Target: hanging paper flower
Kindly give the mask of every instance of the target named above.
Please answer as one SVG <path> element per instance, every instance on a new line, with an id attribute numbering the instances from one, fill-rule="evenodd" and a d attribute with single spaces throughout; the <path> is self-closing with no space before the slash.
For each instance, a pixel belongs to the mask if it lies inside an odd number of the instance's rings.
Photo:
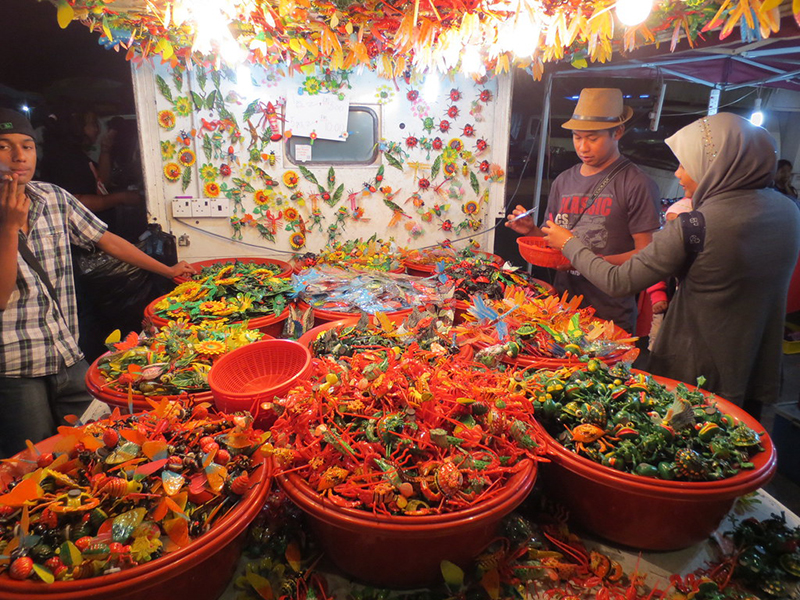
<path id="1" fill-rule="evenodd" d="M 231 167 L 227 164 L 221 164 L 219 168 L 220 175 L 224 177 L 230 176 L 231 174 Z"/>
<path id="2" fill-rule="evenodd" d="M 456 151 L 456 152 L 460 152 L 463 148 L 463 142 L 458 138 L 453 138 L 448 144 L 449 148 Z"/>
<path id="3" fill-rule="evenodd" d="M 173 158 L 175 154 L 176 150 L 176 146 L 170 140 L 160 141 L 161 152 L 162 156 L 162 160 L 169 160 Z"/>
<path id="4" fill-rule="evenodd" d="M 457 106 L 450 106 L 447 111 L 447 115 L 449 118 L 454 119 L 458 118 L 460 112 Z"/>
<path id="5" fill-rule="evenodd" d="M 310 95 L 315 95 L 320 92 L 321 84 L 319 80 L 315 77 L 307 77 L 303 84 L 303 90 Z"/>
<path id="6" fill-rule="evenodd" d="M 257 205 L 262 206 L 267 205 L 270 199 L 270 195 L 268 191 L 264 190 L 257 190 L 254 195 L 254 200 Z"/>
<path id="7" fill-rule="evenodd" d="M 294 221 L 298 219 L 299 214 L 297 210 L 293 207 L 287 207 L 284 211 L 284 216 L 287 221 Z"/>
<path id="8" fill-rule="evenodd" d="M 170 110 L 163 110 L 158 113 L 158 122 L 160 127 L 167 130 L 171 130 L 175 127 L 176 121 L 176 117 L 174 112 Z"/>
<path id="9" fill-rule="evenodd" d="M 284 184 L 289 188 L 294 188 L 298 185 L 300 180 L 299 175 L 295 171 L 289 170 L 284 173 L 282 178 Z"/>
<path id="10" fill-rule="evenodd" d="M 475 133 L 475 131 L 473 126 L 474 125 L 468 124 L 464 126 L 462 134 L 466 137 L 473 137 Z"/>
<path id="11" fill-rule="evenodd" d="M 449 95 L 450 99 L 452 102 L 456 102 L 460 100 L 462 96 L 461 92 L 457 89 L 453 88 L 452 90 L 451 88 Z"/>
<path id="12" fill-rule="evenodd" d="M 419 92 L 416 90 L 409 90 L 406 95 L 408 101 L 412 102 L 412 103 L 416 101 L 419 97 Z"/>
<path id="13" fill-rule="evenodd" d="M 175 113 L 180 116 L 188 116 L 192 111 L 192 104 L 188 97 L 176 97 L 173 105 Z"/>
<path id="14" fill-rule="evenodd" d="M 176 181 L 181 178 L 182 172 L 181 168 L 177 163 L 171 162 L 165 165 L 163 169 L 164 174 L 167 179 L 172 182 Z"/>
<path id="15" fill-rule="evenodd" d="M 431 144 L 433 149 L 438 151 L 442 149 L 443 147 L 443 141 L 440 137 L 436 137 L 432 140 Z"/>
<path id="16" fill-rule="evenodd" d="M 451 125 L 449 121 L 445 120 L 441 120 L 439 124 L 439 130 L 443 133 L 447 133 L 450 129 Z"/>
<path id="17" fill-rule="evenodd" d="M 430 181 L 426 178 L 420 178 L 418 181 L 418 185 L 420 189 L 425 190 L 427 190 L 430 186 Z"/>
<path id="18" fill-rule="evenodd" d="M 405 143 L 408 148 L 412 148 L 416 147 L 418 143 L 418 139 L 416 137 L 412 136 L 408 136 L 405 141 Z"/>
<path id="19" fill-rule="evenodd" d="M 487 103 L 489 103 L 492 99 L 493 98 L 492 93 L 490 90 L 483 89 L 480 93 L 479 98 L 482 102 Z"/>
<path id="20" fill-rule="evenodd" d="M 304 246 L 306 242 L 306 238 L 304 234 L 299 232 L 295 232 L 290 238 L 290 245 L 294 250 L 298 250 Z"/>
<path id="21" fill-rule="evenodd" d="M 462 206 L 462 210 L 465 214 L 472 215 L 477 213 L 479 209 L 479 205 L 477 201 L 473 200 L 469 200 Z"/>
<path id="22" fill-rule="evenodd" d="M 215 182 L 208 182 L 204 184 L 204 194 L 206 197 L 215 198 L 219 196 L 221 191 L 219 185 Z"/>
<path id="23" fill-rule="evenodd" d="M 375 94 L 378 104 L 382 105 L 391 102 L 394 96 L 394 90 L 391 86 L 385 85 L 380 85 L 376 90 L 376 94 Z"/>
<path id="24" fill-rule="evenodd" d="M 180 150 L 178 158 L 179 162 L 186 167 L 192 166 L 196 161 L 196 156 L 194 152 L 189 148 L 184 148 Z"/>
<path id="25" fill-rule="evenodd" d="M 205 181 L 212 181 L 216 179 L 219 174 L 217 167 L 208 163 L 204 163 L 200 169 L 200 177 Z"/>

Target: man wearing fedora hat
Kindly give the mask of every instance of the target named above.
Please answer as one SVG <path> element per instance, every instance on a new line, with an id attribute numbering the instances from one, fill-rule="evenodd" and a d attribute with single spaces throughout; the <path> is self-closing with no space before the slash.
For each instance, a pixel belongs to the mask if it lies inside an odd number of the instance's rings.
<path id="1" fill-rule="evenodd" d="M 572 118 L 561 126 L 572 131 L 573 143 L 581 163 L 560 174 L 553 182 L 548 199 L 547 218 L 570 230 L 597 254 L 613 264 L 620 264 L 651 242 L 653 232 L 660 227 L 658 187 L 652 179 L 619 153 L 619 141 L 625 130 L 624 124 L 633 117 L 633 110 L 623 104 L 622 90 L 610 88 L 584 88 L 581 93 Z M 584 306 L 594 306 L 598 317 L 612 321 L 630 333 L 635 333 L 636 313 L 635 297 L 613 298 L 605 294 L 574 270 L 557 272 L 554 284 L 559 292 L 567 291 L 584 297 Z M 508 217 L 506 226 L 523 235 L 543 236 L 532 217 L 517 218 L 527 210 L 519 204 Z"/>

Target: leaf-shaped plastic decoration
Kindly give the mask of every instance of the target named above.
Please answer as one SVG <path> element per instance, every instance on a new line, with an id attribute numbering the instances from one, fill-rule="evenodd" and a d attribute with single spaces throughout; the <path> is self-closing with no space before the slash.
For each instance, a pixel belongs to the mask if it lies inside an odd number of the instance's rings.
<path id="1" fill-rule="evenodd" d="M 169 496 L 174 496 L 179 493 L 185 482 L 185 478 L 181 475 L 173 472 L 165 468 L 161 475 L 164 489 Z"/>
<path id="2" fill-rule="evenodd" d="M 168 458 L 164 458 L 138 466 L 135 470 L 133 476 L 134 480 L 138 481 L 154 473 L 166 465 L 169 459 Z"/>
<path id="3" fill-rule="evenodd" d="M 189 535 L 188 526 L 189 524 L 187 520 L 179 517 L 171 519 L 165 520 L 163 524 L 164 529 L 171 541 L 180 547 L 184 547 L 191 542 Z"/>
<path id="4" fill-rule="evenodd" d="M 334 193 L 332 198 L 331 205 L 334 205 L 340 201 L 344 191 L 344 184 L 340 184 Z"/>
<path id="5" fill-rule="evenodd" d="M 72 6 L 66 2 L 59 3 L 57 11 L 57 21 L 59 25 L 62 29 L 66 29 L 74 18 L 74 10 Z"/>
<path id="6" fill-rule="evenodd" d="M 34 563 L 33 566 L 33 570 L 36 574 L 44 583 L 48 584 L 52 584 L 55 580 L 54 576 L 51 571 L 47 568 L 41 565 Z"/>
<path id="7" fill-rule="evenodd" d="M 464 573 L 462 569 L 450 561 L 443 560 L 440 565 L 441 570 L 445 583 L 451 591 L 459 590 L 463 587 L 464 579 Z"/>
<path id="8" fill-rule="evenodd" d="M 174 102 L 169 86 L 165 80 L 161 76 L 157 75 L 156 77 L 156 81 L 159 91 L 170 103 Z"/>
<path id="9" fill-rule="evenodd" d="M 126 512 L 114 518 L 112 524 L 112 541 L 117 542 L 124 543 L 130 536 L 133 531 L 143 520 L 146 515 L 146 508 L 140 507 Z"/>
<path id="10" fill-rule="evenodd" d="M 130 332 L 123 342 L 114 343 L 114 346 L 117 351 L 125 351 L 134 348 L 139 345 L 139 335 L 135 332 Z M 110 343 L 107 339 L 105 343 Z M 119 334 L 118 330 L 116 333 Z"/>
<path id="11" fill-rule="evenodd" d="M 60 546 L 59 557 L 64 564 L 69 567 L 77 565 L 82 562 L 82 557 L 81 553 L 75 545 L 71 542 L 67 541 Z"/>
<path id="12" fill-rule="evenodd" d="M 491 600 L 497 600 L 500 596 L 500 578 L 497 569 L 492 569 L 486 572 L 485 572 L 480 582 L 481 586 L 485 589 Z"/>
<path id="13" fill-rule="evenodd" d="M 168 447 L 167 443 L 163 440 L 155 440 L 151 441 L 147 441 L 142 444 L 142 453 L 151 460 L 160 460 L 168 457 L 167 447 Z"/>
<path id="14" fill-rule="evenodd" d="M 314 174 L 307 168 L 301 165 L 298 165 L 298 169 L 303 177 L 308 181 L 313 184 L 319 187 L 319 184 Z"/>
<path id="15" fill-rule="evenodd" d="M 210 463 L 205 469 L 209 485 L 209 486 L 213 492 L 218 493 L 221 491 L 228 476 L 227 469 L 224 467 L 215 463 Z"/>
<path id="16" fill-rule="evenodd" d="M 154 521 L 158 522 L 162 520 L 167 514 L 169 510 L 167 503 L 168 498 L 161 498 L 161 500 L 152 512 L 150 516 Z"/>
<path id="17" fill-rule="evenodd" d="M 264 600 L 273 600 L 274 594 L 269 580 L 254 572 L 250 569 L 247 569 L 245 577 L 248 582 L 253 588 L 256 593 Z"/>
<path id="18" fill-rule="evenodd" d="M 480 187 L 478 179 L 474 172 L 470 171 L 470 184 L 472 189 L 477 196 L 480 192 Z"/>
<path id="19" fill-rule="evenodd" d="M 300 572 L 302 565 L 302 558 L 299 546 L 296 542 L 293 541 L 288 544 L 285 552 L 285 556 L 292 569 L 296 572 Z"/>
<path id="20" fill-rule="evenodd" d="M 435 179 L 439 173 L 441 166 L 442 160 L 441 156 L 437 156 L 432 165 L 431 170 L 430 176 L 431 180 Z"/>
<path id="21" fill-rule="evenodd" d="M 186 191 L 186 190 L 191 182 L 192 174 L 192 169 L 189 167 L 185 167 L 181 180 L 181 185 L 182 191 Z"/>
<path id="22" fill-rule="evenodd" d="M 147 441 L 147 437 L 143 433 L 136 429 L 126 428 L 128 429 L 121 429 L 119 433 L 121 437 L 137 446 L 136 450 L 138 455 L 139 448 Z"/>
<path id="23" fill-rule="evenodd" d="M 398 170 L 402 171 L 404 170 L 402 161 L 391 154 L 385 151 L 384 156 L 390 166 L 398 169 Z"/>
<path id="24" fill-rule="evenodd" d="M 206 486 L 206 482 L 207 478 L 201 473 L 197 473 L 191 477 L 189 488 L 189 492 L 194 495 L 202 493 Z"/>
<path id="25" fill-rule="evenodd" d="M 19 507 L 32 500 L 37 499 L 42 497 L 44 493 L 42 489 L 39 485 L 37 477 L 30 477 L 23 480 L 9 492 L 0 496 L 0 505 L 15 507 Z"/>

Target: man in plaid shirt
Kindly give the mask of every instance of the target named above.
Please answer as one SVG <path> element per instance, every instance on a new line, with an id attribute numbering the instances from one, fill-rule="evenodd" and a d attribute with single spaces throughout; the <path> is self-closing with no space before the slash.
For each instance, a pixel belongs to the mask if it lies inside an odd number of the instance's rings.
<path id="1" fill-rule="evenodd" d="M 88 366 L 78 346 L 78 323 L 70 247 L 70 242 L 85 247 L 92 245 L 125 262 L 170 278 L 195 272 L 184 260 L 171 267 L 162 264 L 123 239 L 107 231 L 108 227 L 65 190 L 51 184 L 31 181 L 36 167 L 36 151 L 33 128 L 25 116 L 7 109 L 0 109 L 0 459 L 24 449 L 26 439 L 36 442 L 54 434 L 66 414 L 81 414 L 91 401 L 83 381 Z M 27 244 L 49 280 L 45 281 L 19 252 L 22 243 Z"/>

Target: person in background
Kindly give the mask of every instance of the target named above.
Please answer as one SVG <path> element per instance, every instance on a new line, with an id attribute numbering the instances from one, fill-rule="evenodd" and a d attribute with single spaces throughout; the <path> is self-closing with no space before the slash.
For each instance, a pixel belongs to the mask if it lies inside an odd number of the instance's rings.
<path id="1" fill-rule="evenodd" d="M 620 264 L 649 244 L 653 233 L 660 227 L 659 210 L 660 193 L 654 181 L 619 153 L 619 141 L 625 130 L 624 124 L 633 116 L 633 110 L 623 105 L 622 93 L 619 89 L 599 88 L 585 88 L 581 93 L 572 118 L 561 126 L 572 131 L 573 143 L 581 163 L 560 174 L 552 184 L 548 200 L 547 214 L 549 219 L 570 230 L 596 254 L 612 264 Z M 635 296 L 611 297 L 586 279 L 577 269 L 556 273 L 554 284 L 559 293 L 566 291 L 576 295 L 583 295 L 583 306 L 593 306 L 599 318 L 610 320 L 630 333 L 635 331 L 637 305 Z M 518 205 L 508 217 L 506 226 L 523 235 L 542 236 L 542 232 L 531 217 L 517 218 L 527 210 Z M 605 180 L 606 184 L 592 203 L 592 195 Z"/>
<path id="2" fill-rule="evenodd" d="M 792 163 L 789 161 L 784 159 L 780 159 L 777 164 L 777 171 L 775 177 L 774 185 L 775 189 L 792 198 L 797 199 L 798 195 L 797 190 L 792 185 Z"/>
<path id="3" fill-rule="evenodd" d="M 7 457 L 23 449 L 26 439 L 36 442 L 54 434 L 66 414 L 81 414 L 92 400 L 85 388 L 84 379 L 88 366 L 78 346 L 78 323 L 70 248 L 70 242 L 84 246 L 93 244 L 118 259 L 170 278 L 195 272 L 185 261 L 169 267 L 148 256 L 128 242 L 114 234 L 79 201 L 60 187 L 32 180 L 36 165 L 36 149 L 33 127 L 23 114 L 7 109 L 0 109 L 0 278 L 0 457 Z"/>
<path id="4" fill-rule="evenodd" d="M 669 280 L 664 280 L 657 283 L 647 289 L 647 293 L 650 298 L 652 306 L 652 320 L 649 335 L 648 350 L 652 351 L 658 331 L 659 331 L 665 314 L 668 308 L 671 292 L 670 287 L 674 288 L 674 278 L 669 278 Z M 665 217 L 666 221 L 671 221 L 677 218 L 679 214 L 692 211 L 691 198 L 682 198 L 669 206 L 665 213 Z"/>
<path id="5" fill-rule="evenodd" d="M 664 228 L 653 235 L 653 243 L 619 266 L 599 258 L 572 233 L 550 220 L 543 229 L 550 247 L 559 248 L 574 266 L 607 293 L 620 296 L 634 293 L 670 276 L 677 276 L 680 282 L 650 356 L 648 371 L 693 385 L 703 376 L 708 390 L 740 406 L 758 419 L 764 404 L 774 403 L 779 398 L 783 330 L 789 283 L 800 249 L 800 214 L 791 199 L 769 187 L 774 179 L 777 161 L 775 141 L 767 131 L 732 113 L 718 113 L 690 124 L 665 141 L 681 163 L 675 174 L 692 202 L 693 211 L 665 224 Z"/>

